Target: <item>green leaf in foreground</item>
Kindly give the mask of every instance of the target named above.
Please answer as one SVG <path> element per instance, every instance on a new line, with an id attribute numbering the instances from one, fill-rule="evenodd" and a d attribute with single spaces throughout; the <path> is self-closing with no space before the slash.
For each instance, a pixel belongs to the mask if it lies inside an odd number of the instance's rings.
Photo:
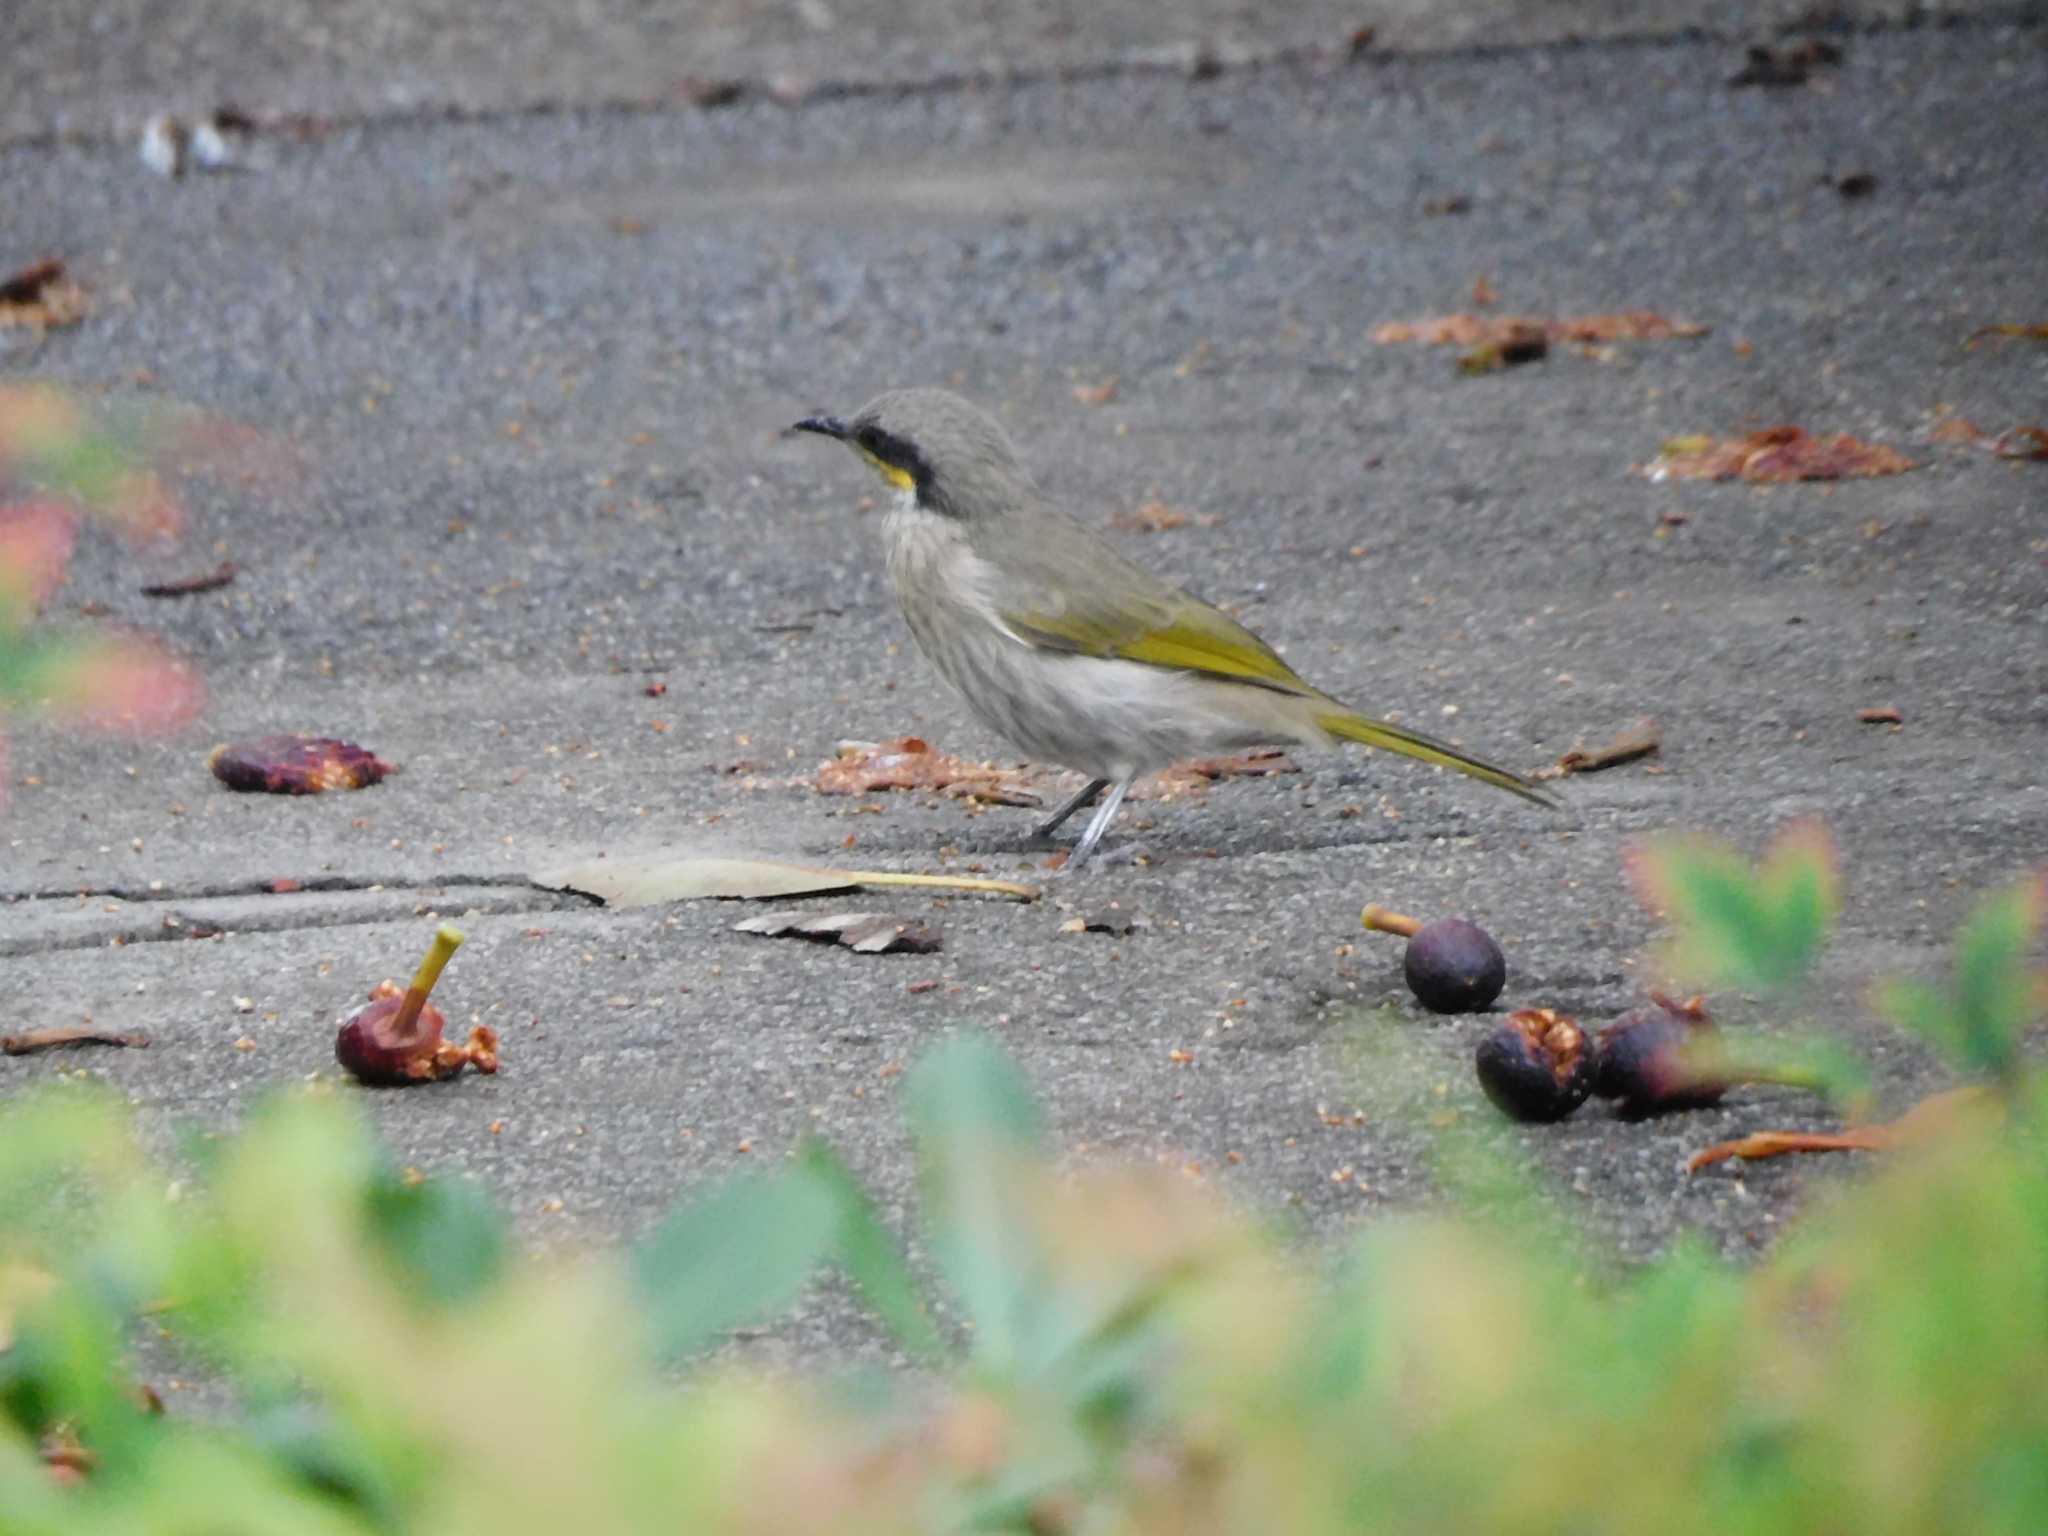
<path id="1" fill-rule="evenodd" d="M 1630 854 L 1629 870 L 1647 907 L 1670 922 L 1673 931 L 1660 956 L 1660 970 L 1683 986 L 1712 989 L 1727 987 L 1771 991 L 1788 986 L 1807 970 L 1830 928 L 1841 903 L 1839 868 L 1831 837 L 1817 822 L 1800 822 L 1784 828 L 1754 867 L 1726 842 L 1694 834 L 1658 838 Z"/>
<path id="2" fill-rule="evenodd" d="M 924 1360 L 940 1359 L 945 1347 L 926 1309 L 895 1234 L 883 1222 L 872 1199 L 837 1155 L 824 1142 L 812 1139 L 798 1149 L 798 1168 L 830 1198 L 839 1216 L 833 1255 L 901 1345 Z"/>
<path id="3" fill-rule="evenodd" d="M 929 1051 L 910 1073 L 906 1090 L 909 1118 L 918 1143 L 927 1217 L 937 1261 L 973 1324 L 975 1358 L 1000 1374 L 1018 1365 L 1045 1263 L 1037 1241 L 1019 1212 L 1020 1171 L 1043 1155 L 1043 1124 L 1038 1107 L 1020 1070 L 988 1040 L 963 1034 Z"/>
<path id="4" fill-rule="evenodd" d="M 731 1327 L 790 1305 L 834 1248 L 844 1215 L 828 1185 L 797 1166 L 730 1178 L 708 1194 L 685 1202 L 636 1248 L 631 1259 L 631 1276 L 644 1304 L 653 1346 L 663 1357 L 682 1357 L 706 1346 Z"/>
<path id="5" fill-rule="evenodd" d="M 1958 935 L 1952 977 L 1945 987 L 1914 979 L 1897 979 L 1879 987 L 1876 1006 L 1897 1025 L 1927 1039 L 1962 1068 L 1974 1074 L 2011 1078 L 2018 1070 L 2020 1041 L 2027 1026 L 2048 1010 L 2048 977 L 2030 968 L 2029 957 L 2048 911 L 2048 877 L 2035 877 L 1988 898 L 1976 908 Z"/>
<path id="6" fill-rule="evenodd" d="M 369 1230 L 386 1255 L 396 1262 L 418 1294 L 436 1304 L 449 1305 L 467 1300 L 484 1290 L 501 1272 L 509 1244 L 503 1218 L 485 1192 L 474 1183 L 457 1179 L 408 1180 L 404 1175 L 385 1169 L 366 1188 L 364 1200 Z"/>

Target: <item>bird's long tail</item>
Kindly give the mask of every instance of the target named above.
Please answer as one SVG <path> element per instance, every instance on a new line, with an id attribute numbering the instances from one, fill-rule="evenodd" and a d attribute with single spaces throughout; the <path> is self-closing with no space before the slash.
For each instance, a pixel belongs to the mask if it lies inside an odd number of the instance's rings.
<path id="1" fill-rule="evenodd" d="M 1315 725 L 1334 736 L 1448 767 L 1555 811 L 1565 808 L 1562 800 L 1554 792 L 1513 772 L 1470 755 L 1457 748 L 1409 728 L 1345 711 L 1315 715 Z"/>

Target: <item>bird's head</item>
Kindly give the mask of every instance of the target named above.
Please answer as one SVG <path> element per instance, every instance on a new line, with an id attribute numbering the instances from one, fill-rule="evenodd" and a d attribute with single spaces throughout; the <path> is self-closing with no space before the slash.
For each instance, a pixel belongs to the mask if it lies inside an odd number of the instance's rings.
<path id="1" fill-rule="evenodd" d="M 970 521 L 1032 490 L 1008 436 L 991 416 L 957 395 L 941 389 L 917 388 L 887 392 L 870 401 L 853 417 L 813 416 L 795 423 L 793 430 L 813 432 L 845 442 L 895 490 L 913 496 L 918 506 L 943 515 Z"/>

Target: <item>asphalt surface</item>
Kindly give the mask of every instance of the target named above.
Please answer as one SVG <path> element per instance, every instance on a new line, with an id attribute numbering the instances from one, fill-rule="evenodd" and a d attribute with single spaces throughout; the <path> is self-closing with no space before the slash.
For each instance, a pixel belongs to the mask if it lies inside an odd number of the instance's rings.
<path id="1" fill-rule="evenodd" d="M 1995 430 L 2048 418 L 2048 347 L 1964 340 L 1986 323 L 2048 320 L 2048 191 L 2037 146 L 2048 92 L 2048 30 L 1986 22 L 1841 34 L 1842 60 L 1787 90 L 1730 88 L 1742 51 L 1725 36 L 1270 63 L 1201 77 L 1163 69 L 729 105 L 372 117 L 259 144 L 262 169 L 161 181 L 119 137 L 29 138 L 0 151 L 4 265 L 63 253 L 96 297 L 83 324 L 5 354 L 8 373 L 215 410 L 290 450 L 283 479 L 194 478 L 181 548 L 87 540 L 55 610 L 158 631 L 205 671 L 209 708 L 174 739 L 133 744 L 10 722 L 9 802 L 0 823 L 0 944 L 17 1020 L 147 1030 L 153 1046 L 0 1060 L 0 1094 L 81 1071 L 116 1085 L 166 1151 L 179 1124 L 230 1127 L 262 1093 L 333 1070 L 333 1025 L 375 980 L 409 973 L 439 916 L 469 931 L 438 1000 L 503 1032 L 502 1074 L 362 1099 L 402 1160 L 483 1178 L 538 1242 L 630 1237 L 694 1184 L 823 1131 L 905 1217 L 913 1198 L 896 1074 L 949 1029 L 989 1031 L 1027 1066 L 1067 1152 L 1166 1160 L 1331 1238 L 1436 1197 L 1429 1147 L 1444 1123 L 1492 1123 L 1468 1064 L 1486 1021 L 1430 1019 L 1405 1001 L 1397 943 L 1358 932 L 1363 902 L 1479 918 L 1509 950 L 1511 1001 L 1601 1021 L 1634 1004 L 1653 923 L 1626 887 L 1621 851 L 1661 828 L 1707 828 L 1753 849 L 1790 817 L 1822 815 L 1843 845 L 1848 900 L 1818 985 L 1772 1009 L 1724 1000 L 1742 1029 L 1831 1031 L 1867 1055 L 1892 1108 L 1948 1081 L 1929 1053 L 1872 1019 L 1864 991 L 1881 971 L 1936 971 L 1960 914 L 2048 853 L 2048 468 L 1933 438 L 1945 411 Z M 1654 715 L 1659 757 L 1567 783 L 1575 823 L 1400 761 L 1341 754 L 1127 813 L 1113 836 L 1149 858 L 1062 881 L 1022 844 L 1036 813 L 904 793 L 833 799 L 805 782 L 839 742 L 916 733 L 966 756 L 1006 758 L 916 657 L 884 583 L 865 472 L 788 422 L 907 382 L 951 382 L 1001 414 L 1046 485 L 1158 569 L 1233 608 L 1322 686 L 1528 769 Z M 1716 1110 L 1628 1126 L 1596 1108 L 1509 1141 L 1600 1244 L 1641 1256 L 1692 1229 L 1728 1255 L 1752 1255 L 1854 1160 L 1767 1164 L 1685 1180 L 1685 1152 L 1752 1129 L 1828 1122 L 1797 1093 L 1753 1088 Z M 941 954 L 874 957 L 731 932 L 749 909 L 715 901 L 617 913 L 528 886 L 526 872 L 580 853 L 702 844 L 813 860 L 1045 880 L 1040 904 L 862 895 L 806 905 L 900 911 L 942 931 Z M 1466 378 L 1447 349 L 1373 344 L 1376 324 L 1467 308 L 1482 277 L 1507 309 L 1551 315 L 1652 308 L 1712 331 Z M 1670 436 L 1785 424 L 1889 442 L 1922 466 L 1897 478 L 1780 488 L 1654 483 L 1634 472 Z M 376 789 L 305 799 L 230 794 L 205 771 L 212 743 L 283 729 L 349 736 L 404 767 Z M 828 1290 L 761 1345 L 806 1356 L 873 1347 L 859 1313 Z M 243 573 L 225 590 L 164 602 L 137 588 L 230 557 Z M 1189 521 L 1148 535 L 1114 521 L 1155 498 Z M 1125 937 L 1061 929 L 1111 904 L 1143 925 Z"/>

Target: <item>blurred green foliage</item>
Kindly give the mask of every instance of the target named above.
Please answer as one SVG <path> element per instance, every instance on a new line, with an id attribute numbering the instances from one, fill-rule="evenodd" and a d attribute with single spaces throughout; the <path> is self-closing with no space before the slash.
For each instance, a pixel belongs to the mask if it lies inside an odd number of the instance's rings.
<path id="1" fill-rule="evenodd" d="M 1773 991 L 1787 987 L 1805 973 L 1831 927 L 1840 905 L 1840 876 L 1832 839 L 1820 823 L 1802 820 L 1785 828 L 1754 866 L 1726 843 L 1696 834 L 1675 834 L 1654 839 L 1631 856 L 1630 870 L 1647 905 L 1670 920 L 1673 932 L 1661 955 L 1661 969 L 1678 985 L 1689 988 Z"/>
<path id="2" fill-rule="evenodd" d="M 2002 1074 L 2005 1114 L 1981 1116 L 1826 1202 L 1758 1266 L 1742 1270 L 1688 1242 L 1642 1270 L 1592 1269 L 1570 1236 L 1544 1221 L 1464 1213 L 1377 1221 L 1334 1267 L 1311 1262 L 1199 1181 L 1159 1167 L 1059 1167 L 1030 1088 L 999 1050 L 972 1036 L 942 1042 L 907 1077 L 903 1096 L 919 1159 L 922 1217 L 912 1250 L 829 1147 L 810 1141 L 779 1164 L 698 1193 L 626 1252 L 523 1256 L 478 1185 L 394 1170 L 347 1093 L 323 1086 L 278 1096 L 177 1182 L 142 1155 L 119 1107 L 75 1085 L 0 1110 L 0 1529 L 12 1536 L 210 1536 L 833 1531 L 1766 1533 L 2036 1532 L 2048 1528 L 2048 1157 L 2039 1133 L 2042 1089 L 2018 1064 L 2018 1037 L 2043 1000 L 2027 964 L 2044 908 L 2038 883 L 1993 897 L 1964 928 L 1952 986 L 1888 992 L 1964 1061 Z M 704 1356 L 728 1330 L 786 1307 L 829 1265 L 850 1279 L 915 1368 L 877 1382 L 760 1376 Z M 154 1410 L 129 1377 L 130 1338 L 143 1329 L 239 1393 L 240 1410 L 219 1422 Z M 1679 909 L 1737 944 L 1746 901 L 1688 891 Z M 1811 866 L 1765 883 L 1791 911 L 1827 906 Z"/>
<path id="3" fill-rule="evenodd" d="M 80 627 L 46 625 L 46 608 L 66 578 L 80 523 L 99 520 L 137 540 L 171 536 L 182 526 L 182 510 L 148 460 L 177 444 L 207 445 L 190 430 L 177 439 L 140 421 L 113 424 L 95 417 L 75 396 L 54 386 L 0 383 L 0 764 L 4 764 L 6 716 L 34 711 L 61 723 L 145 734 L 173 729 L 199 711 L 204 693 L 196 676 L 146 639 Z"/>

